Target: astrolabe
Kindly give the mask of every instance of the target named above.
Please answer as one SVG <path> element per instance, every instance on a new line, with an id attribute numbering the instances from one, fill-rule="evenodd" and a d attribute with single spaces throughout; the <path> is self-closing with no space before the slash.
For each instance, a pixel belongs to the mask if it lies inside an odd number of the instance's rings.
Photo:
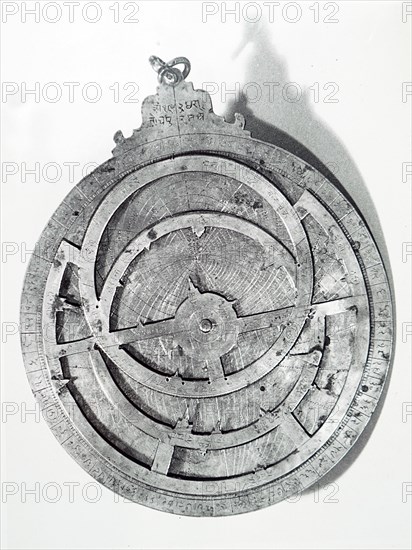
<path id="1" fill-rule="evenodd" d="M 368 228 L 355 206 L 322 173 L 290 152 L 252 138 L 241 114 L 230 124 L 213 112 L 209 95 L 185 80 L 191 67 L 186 57 L 166 63 L 153 56 L 150 61 L 158 74 L 158 91 L 143 102 L 141 127 L 128 138 L 117 132 L 113 157 L 83 179 L 63 201 L 43 231 L 27 272 L 22 298 L 21 333 L 24 358 L 30 384 L 54 435 L 75 460 L 100 483 L 133 501 L 168 512 L 197 516 L 231 515 L 261 508 L 300 492 L 316 482 L 348 452 L 368 422 L 379 400 L 390 362 L 393 335 L 391 294 L 381 257 Z"/>

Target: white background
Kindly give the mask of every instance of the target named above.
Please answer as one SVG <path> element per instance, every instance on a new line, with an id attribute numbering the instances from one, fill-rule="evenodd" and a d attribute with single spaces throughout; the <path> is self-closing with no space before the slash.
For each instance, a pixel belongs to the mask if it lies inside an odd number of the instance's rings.
<path id="1" fill-rule="evenodd" d="M 33 8 L 34 2 L 3 2 L 2 55 L 3 100 L 2 200 L 2 327 L 3 331 L 2 372 L 2 533 L 4 549 L 68 549 L 151 548 L 402 549 L 410 547 L 411 469 L 411 416 L 402 416 L 411 407 L 410 340 L 402 340 L 402 331 L 412 319 L 410 303 L 412 257 L 402 257 L 403 243 L 411 242 L 411 177 L 402 177 L 403 163 L 410 162 L 410 116 L 412 95 L 402 98 L 402 82 L 411 81 L 410 62 L 411 16 L 403 23 L 402 12 L 407 2 L 304 2 L 290 6 L 246 3 L 186 2 L 107 2 L 83 9 L 87 1 L 74 8 L 72 23 L 65 3 L 40 2 L 39 20 L 24 11 Z M 225 518 L 190 518 L 174 516 L 124 501 L 94 482 L 60 447 L 44 422 L 24 412 L 35 407 L 21 359 L 18 334 L 9 334 L 18 323 L 20 293 L 29 254 L 48 219 L 91 162 L 99 164 L 111 156 L 113 134 L 120 128 L 126 137 L 140 125 L 140 102 L 155 90 L 156 78 L 147 61 L 151 53 L 167 59 L 184 54 L 192 61 L 191 79 L 199 89 L 207 82 L 217 114 L 232 112 L 234 96 L 226 90 L 246 90 L 249 101 L 245 112 L 264 120 L 260 136 L 270 140 L 270 123 L 285 131 L 304 144 L 335 173 L 358 204 L 391 265 L 397 310 L 397 348 L 388 392 L 374 430 L 361 439 L 350 457 L 314 491 L 255 513 Z M 137 83 L 136 104 L 124 101 L 133 88 L 122 89 L 127 82 Z M 338 102 L 326 102 L 326 94 L 332 90 L 331 82 Z M 38 82 L 39 97 L 24 93 Z M 294 103 L 291 82 L 303 93 Z M 69 101 L 69 86 L 62 83 L 75 82 L 73 102 Z M 24 172 L 35 167 L 39 162 L 40 178 Z M 92 103 L 95 89 L 101 89 L 102 99 Z M 73 482 L 74 499 L 70 498 L 68 483 Z M 267 83 L 276 83 L 272 97 Z M 238 8 L 238 16 L 224 12 Z M 74 179 L 66 163 L 73 163 Z M 62 98 L 52 102 L 59 89 Z M 324 22 L 328 16 L 338 22 Z"/>

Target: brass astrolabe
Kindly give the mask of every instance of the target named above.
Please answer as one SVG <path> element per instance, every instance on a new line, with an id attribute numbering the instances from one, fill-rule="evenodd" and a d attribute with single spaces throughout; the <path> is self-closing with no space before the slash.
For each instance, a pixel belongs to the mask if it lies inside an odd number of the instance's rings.
<path id="1" fill-rule="evenodd" d="M 158 92 L 143 101 L 141 127 L 127 138 L 117 131 L 113 156 L 78 183 L 62 202 L 43 231 L 27 271 L 21 303 L 22 348 L 30 385 L 56 438 L 85 470 L 103 485 L 137 503 L 176 514 L 198 516 L 231 515 L 258 509 L 282 500 L 311 486 L 343 458 L 365 428 L 379 400 L 390 362 L 393 334 L 391 293 L 379 250 L 357 208 L 319 171 L 290 152 L 252 138 L 240 113 L 231 124 L 213 112 L 210 96 L 186 81 L 191 65 L 183 56 L 166 63 L 154 56 L 149 60 L 158 74 Z"/>

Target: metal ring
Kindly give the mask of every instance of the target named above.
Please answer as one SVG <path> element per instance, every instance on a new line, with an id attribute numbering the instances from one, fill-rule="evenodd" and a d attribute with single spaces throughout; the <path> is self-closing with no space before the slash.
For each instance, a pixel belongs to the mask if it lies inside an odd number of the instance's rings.
<path id="1" fill-rule="evenodd" d="M 185 80 L 189 73 L 190 73 L 191 67 L 190 61 L 185 57 L 176 57 L 167 63 L 168 66 L 173 67 L 180 64 L 184 65 L 184 68 L 182 74 L 182 78 Z"/>
<path id="2" fill-rule="evenodd" d="M 178 83 L 184 79 L 180 70 L 167 65 L 159 71 L 158 76 L 158 81 L 165 84 L 174 86 Z"/>
<path id="3" fill-rule="evenodd" d="M 156 56 L 150 56 L 149 61 L 153 68 L 158 74 L 158 81 L 163 84 L 174 86 L 186 78 L 191 70 L 191 65 L 188 59 L 184 57 L 177 57 L 166 63 L 163 60 Z M 183 72 L 175 66 L 178 65 L 184 65 Z"/>

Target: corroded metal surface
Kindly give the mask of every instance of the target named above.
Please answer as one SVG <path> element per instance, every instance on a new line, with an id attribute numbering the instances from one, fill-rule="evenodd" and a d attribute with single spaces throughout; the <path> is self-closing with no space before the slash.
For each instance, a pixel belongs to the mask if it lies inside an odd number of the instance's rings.
<path id="1" fill-rule="evenodd" d="M 310 486 L 340 460 L 357 439 L 376 407 L 389 365 L 392 339 L 392 307 L 387 279 L 377 247 L 357 210 L 325 177 L 297 157 L 277 147 L 252 139 L 240 114 L 233 125 L 213 113 L 209 95 L 193 86 L 156 58 L 151 59 L 160 81 L 158 93 L 144 100 L 142 126 L 126 139 L 118 131 L 113 157 L 80 182 L 60 205 L 42 234 L 27 273 L 22 299 L 22 346 L 30 384 L 57 439 L 96 480 L 134 501 L 172 513 L 203 516 L 236 514 L 270 505 Z"/>

